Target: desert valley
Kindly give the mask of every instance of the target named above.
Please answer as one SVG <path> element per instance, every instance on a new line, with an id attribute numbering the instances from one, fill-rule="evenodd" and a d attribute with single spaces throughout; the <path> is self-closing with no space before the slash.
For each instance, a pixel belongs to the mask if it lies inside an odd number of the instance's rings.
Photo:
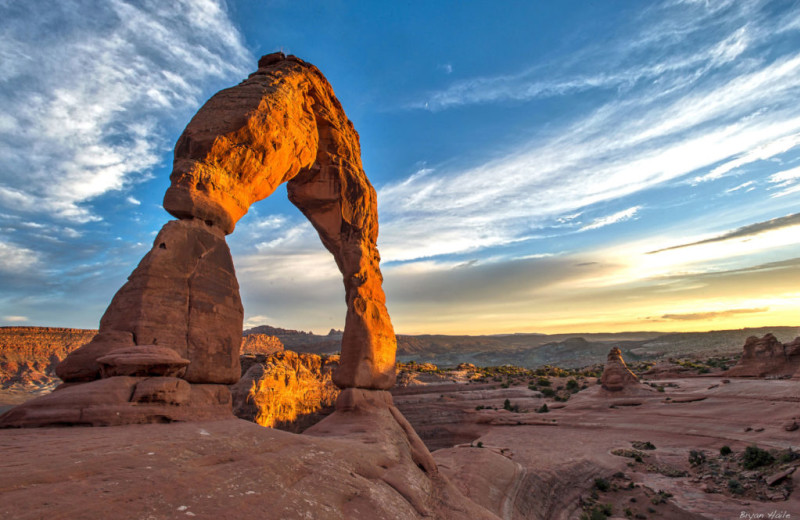
<path id="1" fill-rule="evenodd" d="M 657 340 L 658 351 L 644 361 L 631 361 L 640 342 L 591 359 L 585 367 L 442 365 L 412 361 L 398 364 L 398 380 L 390 398 L 425 445 L 397 444 L 402 435 L 371 407 L 354 402 L 349 420 L 331 418 L 341 391 L 330 380 L 338 361 L 336 330 L 323 337 L 268 326 L 245 331 L 241 348 L 242 379 L 231 387 L 231 406 L 238 419 L 102 428 L 63 428 L 74 420 L 51 409 L 49 420 L 58 428 L 5 430 L 0 435 L 7 455 L 3 463 L 4 515 L 15 518 L 40 518 L 57 506 L 64 518 L 92 518 L 114 511 L 122 518 L 165 518 L 188 514 L 209 518 L 236 518 L 243 514 L 262 515 L 267 503 L 275 518 L 459 518 L 468 515 L 483 518 L 739 518 L 741 514 L 793 514 L 800 504 L 791 478 L 800 461 L 798 451 L 800 386 L 794 373 L 800 366 L 800 350 L 789 339 L 794 327 L 737 345 L 720 340 L 754 332 L 743 330 L 691 335 L 692 342 L 709 347 L 688 355 L 681 335 Z M 53 366 L 97 332 L 73 329 L 0 328 L 3 409 L 11 410 L 1 419 L 6 426 L 26 426 L 26 412 L 10 407 L 49 392 L 57 383 Z M 450 354 L 467 356 L 490 337 L 400 337 L 399 345 L 412 344 L 421 360 L 441 353 L 443 343 L 454 345 Z M 582 339 L 540 338 L 536 349 L 553 350 L 553 344 L 589 342 Z M 611 350 L 624 338 L 604 338 L 593 347 Z M 31 459 L 48 460 L 48 472 L 38 471 Z M 430 455 L 414 455 L 414 450 L 428 450 Z M 114 424 L 105 417 L 94 424 Z M 87 503 L 86 494 L 102 498 Z M 86 406 L 103 408 L 101 400 Z"/>

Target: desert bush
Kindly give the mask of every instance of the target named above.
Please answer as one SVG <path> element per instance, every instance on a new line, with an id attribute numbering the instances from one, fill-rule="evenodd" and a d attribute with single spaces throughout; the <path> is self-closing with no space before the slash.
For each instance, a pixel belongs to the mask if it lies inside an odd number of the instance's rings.
<path id="1" fill-rule="evenodd" d="M 756 445 L 746 447 L 743 458 L 742 464 L 745 469 L 753 469 L 761 466 L 770 464 L 775 461 L 774 457 L 767 451 L 757 447 Z"/>
<path id="2" fill-rule="evenodd" d="M 547 413 L 549 412 L 549 408 L 548 408 L 546 403 L 536 410 L 536 413 Z"/>
<path id="3" fill-rule="evenodd" d="M 594 481 L 594 487 L 598 490 L 602 492 L 607 492 L 610 488 L 610 484 L 607 479 L 601 478 L 595 478 Z"/>
<path id="4" fill-rule="evenodd" d="M 551 388 L 543 388 L 539 391 L 546 397 L 554 397 L 556 394 L 555 390 Z"/>
<path id="5" fill-rule="evenodd" d="M 688 459 L 691 466 L 698 466 L 706 462 L 706 457 L 704 452 L 697 450 L 690 450 Z"/>
<path id="6" fill-rule="evenodd" d="M 732 453 L 732 449 L 729 446 L 725 445 L 720 448 L 720 454 L 721 456 L 725 456 L 730 454 Z"/>
<path id="7" fill-rule="evenodd" d="M 728 488 L 731 493 L 739 495 L 744 493 L 744 488 L 738 480 L 734 479 L 730 479 L 728 482 Z"/>
<path id="8" fill-rule="evenodd" d="M 566 389 L 574 393 L 578 391 L 580 387 L 578 383 L 575 379 L 571 379 L 567 381 L 566 385 Z"/>

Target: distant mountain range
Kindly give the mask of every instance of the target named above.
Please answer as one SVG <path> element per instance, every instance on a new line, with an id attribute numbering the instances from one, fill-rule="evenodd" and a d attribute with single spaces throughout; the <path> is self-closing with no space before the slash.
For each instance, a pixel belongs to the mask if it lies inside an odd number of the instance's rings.
<path id="1" fill-rule="evenodd" d="M 657 361 L 671 358 L 705 358 L 713 356 L 728 356 L 741 354 L 745 340 L 750 336 L 760 337 L 771 332 L 782 342 L 789 342 L 800 334 L 800 327 L 763 327 L 731 330 L 683 333 L 641 332 L 569 334 L 514 334 L 475 336 L 435 335 L 398 335 L 398 361 L 432 362 L 440 366 L 456 365 L 463 362 L 484 366 L 507 364 L 532 368 L 546 364 L 556 365 L 566 368 L 576 368 L 604 362 L 610 348 L 619 346 L 625 359 L 631 361 Z M 263 326 L 245 330 L 244 335 L 255 333 L 274 335 L 291 351 L 319 353 L 332 353 L 340 351 L 342 331 L 332 330 L 326 335 Z"/>

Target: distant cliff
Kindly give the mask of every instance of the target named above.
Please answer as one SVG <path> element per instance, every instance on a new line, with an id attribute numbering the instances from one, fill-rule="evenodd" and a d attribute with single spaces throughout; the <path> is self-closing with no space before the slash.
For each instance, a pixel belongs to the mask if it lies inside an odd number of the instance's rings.
<path id="1" fill-rule="evenodd" d="M 54 368 L 68 353 L 86 343 L 96 334 L 97 330 L 43 327 L 0 327 L 0 386 L 7 387 L 12 385 L 47 384 L 55 379 Z"/>

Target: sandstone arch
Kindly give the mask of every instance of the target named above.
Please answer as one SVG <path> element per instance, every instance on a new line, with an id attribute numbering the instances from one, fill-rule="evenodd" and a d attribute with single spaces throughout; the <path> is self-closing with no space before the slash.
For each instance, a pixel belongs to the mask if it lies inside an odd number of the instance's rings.
<path id="1" fill-rule="evenodd" d="M 340 388 L 388 389 L 394 384 L 396 340 L 385 303 L 376 242 L 378 233 L 376 192 L 366 177 L 361 164 L 359 138 L 328 83 L 317 68 L 293 56 L 276 53 L 261 57 L 258 70 L 237 86 L 216 93 L 195 115 L 177 142 L 171 184 L 164 197 L 164 208 L 179 220 L 166 223 L 150 251 L 115 296 L 101 320 L 99 333 L 92 342 L 71 354 L 56 370 L 65 381 L 86 381 L 100 377 L 97 359 L 120 347 L 155 345 L 171 348 L 190 362 L 183 377 L 191 383 L 232 383 L 239 379 L 238 359 L 243 313 L 231 257 L 225 239 L 252 204 L 269 196 L 282 183 L 287 181 L 289 198 L 311 222 L 342 273 L 345 287 L 347 308 L 340 366 L 333 379 Z"/>

